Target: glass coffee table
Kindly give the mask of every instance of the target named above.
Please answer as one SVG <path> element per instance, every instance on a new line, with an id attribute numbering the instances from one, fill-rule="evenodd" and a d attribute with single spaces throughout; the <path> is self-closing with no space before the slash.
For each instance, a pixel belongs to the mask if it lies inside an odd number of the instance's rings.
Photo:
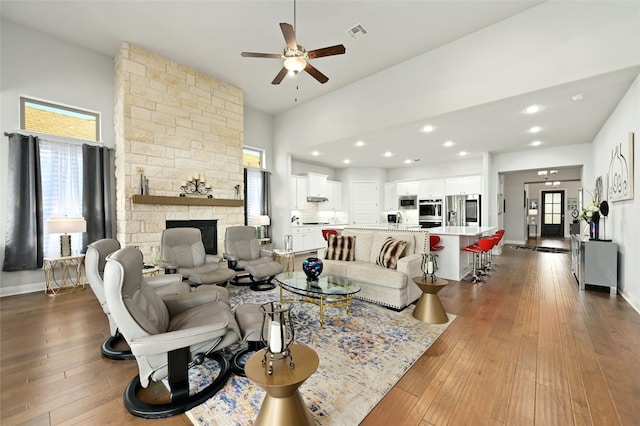
<path id="1" fill-rule="evenodd" d="M 314 304 L 320 306 L 320 326 L 324 327 L 324 315 L 325 307 L 329 306 L 346 308 L 348 316 L 350 313 L 350 304 L 355 294 L 361 290 L 361 283 L 351 279 L 324 274 L 320 274 L 317 281 L 308 281 L 304 272 L 286 272 L 276 275 L 275 279 L 279 283 L 280 291 L 280 303 L 301 301 Z M 285 297 L 284 291 L 302 297 Z"/>

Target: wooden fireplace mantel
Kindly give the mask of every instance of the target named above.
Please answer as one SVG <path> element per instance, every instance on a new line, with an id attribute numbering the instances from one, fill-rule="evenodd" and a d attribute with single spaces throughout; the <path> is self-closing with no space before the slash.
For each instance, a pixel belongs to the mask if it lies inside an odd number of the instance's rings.
<path id="1" fill-rule="evenodd" d="M 200 197 L 159 196 L 147 195 L 133 195 L 132 202 L 138 204 L 176 205 L 212 206 L 239 207 L 244 207 L 244 200 L 234 199 L 223 199 Z"/>

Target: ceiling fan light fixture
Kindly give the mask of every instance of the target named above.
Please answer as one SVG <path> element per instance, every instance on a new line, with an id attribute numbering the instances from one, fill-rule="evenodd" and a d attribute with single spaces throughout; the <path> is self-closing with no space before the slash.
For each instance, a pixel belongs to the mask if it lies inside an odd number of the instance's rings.
<path id="1" fill-rule="evenodd" d="M 295 57 L 289 57 L 284 60 L 284 67 L 290 72 L 297 73 L 305 69 L 307 64 L 306 60 L 302 57 L 297 56 Z"/>

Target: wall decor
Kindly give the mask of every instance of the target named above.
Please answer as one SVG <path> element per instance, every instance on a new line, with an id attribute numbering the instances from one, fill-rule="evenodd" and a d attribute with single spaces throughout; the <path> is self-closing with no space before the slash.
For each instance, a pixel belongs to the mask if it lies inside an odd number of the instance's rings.
<path id="1" fill-rule="evenodd" d="M 607 199 L 608 195 L 608 174 L 604 174 L 596 178 L 595 182 L 593 198 L 593 202 L 599 205 L 600 202 Z"/>
<path id="2" fill-rule="evenodd" d="M 609 167 L 608 201 L 615 202 L 625 200 L 629 200 L 634 198 L 634 189 L 633 185 L 634 177 L 633 171 L 634 167 L 633 163 L 634 151 L 634 133 L 630 132 L 626 140 L 620 142 L 612 149 Z"/>

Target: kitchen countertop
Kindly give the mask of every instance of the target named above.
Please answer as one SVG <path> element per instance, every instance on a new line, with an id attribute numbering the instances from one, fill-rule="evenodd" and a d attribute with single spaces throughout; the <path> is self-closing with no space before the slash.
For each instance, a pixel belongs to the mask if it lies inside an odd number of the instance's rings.
<path id="1" fill-rule="evenodd" d="M 437 235 L 446 235 L 469 236 L 478 236 L 490 232 L 494 231 L 498 228 L 494 226 L 472 227 L 474 226 L 442 226 L 440 227 L 429 228 L 429 233 Z"/>

